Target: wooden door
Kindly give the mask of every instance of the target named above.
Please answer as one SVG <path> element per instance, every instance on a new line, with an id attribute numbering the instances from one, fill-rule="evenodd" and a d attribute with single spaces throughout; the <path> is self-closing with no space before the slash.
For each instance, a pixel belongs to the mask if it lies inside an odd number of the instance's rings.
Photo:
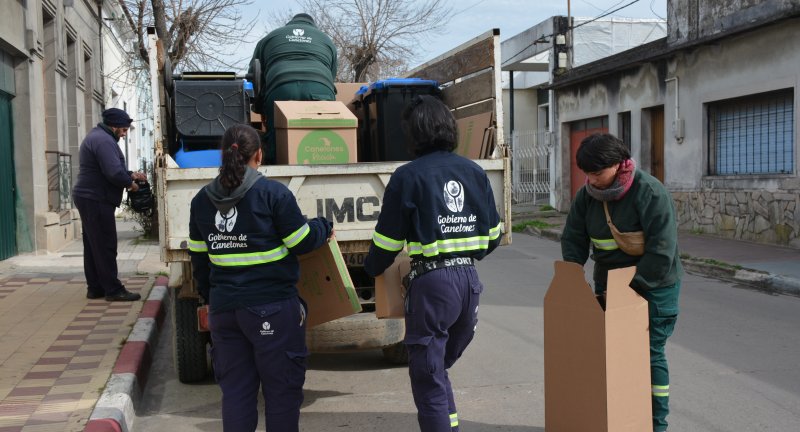
<path id="1" fill-rule="evenodd" d="M 664 107 L 655 107 L 650 109 L 651 131 L 650 141 L 651 143 L 651 164 L 650 171 L 653 176 L 663 183 L 664 181 L 664 143 L 665 139 L 664 130 Z"/>
<path id="2" fill-rule="evenodd" d="M 578 168 L 575 156 L 582 140 L 588 136 L 597 133 L 608 133 L 608 120 L 606 116 L 574 122 L 570 123 L 570 180 L 571 198 L 575 196 L 577 192 L 585 183 L 586 175 Z"/>

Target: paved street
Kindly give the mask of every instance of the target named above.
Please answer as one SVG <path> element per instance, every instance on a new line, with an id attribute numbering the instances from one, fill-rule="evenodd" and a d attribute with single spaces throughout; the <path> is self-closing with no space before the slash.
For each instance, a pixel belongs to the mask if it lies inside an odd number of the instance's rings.
<path id="1" fill-rule="evenodd" d="M 671 430 L 699 432 L 738 431 L 787 431 L 800 429 L 800 370 L 795 366 L 800 352 L 800 297 L 777 295 L 689 274 L 684 280 L 679 323 L 668 348 L 673 373 Z M 542 303 L 553 272 L 553 261 L 560 257 L 559 243 L 518 233 L 512 246 L 504 247 L 479 264 L 479 271 L 486 288 L 482 297 L 479 330 L 474 342 L 450 373 L 455 387 L 462 431 L 544 432 L 544 400 Z M 308 432 L 339 430 L 366 431 L 403 431 L 416 429 L 415 411 L 411 397 L 406 368 L 384 364 L 378 351 L 352 354 L 312 356 L 305 389 L 306 398 L 301 415 L 301 430 Z M 138 430 L 215 431 L 220 429 L 220 392 L 212 380 L 192 385 L 179 384 L 172 370 L 168 325 L 155 352 L 153 371 L 134 424 Z"/>

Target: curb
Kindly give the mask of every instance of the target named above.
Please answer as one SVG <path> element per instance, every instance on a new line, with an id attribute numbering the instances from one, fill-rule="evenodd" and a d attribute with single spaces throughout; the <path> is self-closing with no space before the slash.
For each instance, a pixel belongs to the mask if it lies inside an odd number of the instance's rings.
<path id="1" fill-rule="evenodd" d="M 105 388 L 94 408 L 83 432 L 131 432 L 135 415 L 135 408 L 140 400 L 142 390 L 146 383 L 155 345 L 166 314 L 165 301 L 168 300 L 167 293 L 168 277 L 158 276 L 140 312 L 136 322 L 127 340 L 121 350 Z"/>
<path id="2" fill-rule="evenodd" d="M 800 280 L 795 278 L 777 275 L 757 270 L 744 268 L 737 268 L 708 263 L 699 258 L 682 258 L 681 261 L 686 272 L 697 274 L 704 276 L 738 283 L 771 292 L 800 296 Z M 559 242 L 561 238 L 561 230 L 549 228 L 543 229 L 527 226 L 524 233 L 537 236 Z"/>

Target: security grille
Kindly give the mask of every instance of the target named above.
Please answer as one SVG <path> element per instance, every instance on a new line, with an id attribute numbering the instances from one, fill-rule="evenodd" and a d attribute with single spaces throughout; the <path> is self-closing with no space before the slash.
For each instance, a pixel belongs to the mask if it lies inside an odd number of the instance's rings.
<path id="1" fill-rule="evenodd" d="M 552 134 L 545 130 L 514 131 L 511 138 L 513 198 L 514 204 L 548 204 L 551 190 L 550 183 L 550 156 L 552 149 Z"/>
<path id="2" fill-rule="evenodd" d="M 708 105 L 708 116 L 709 174 L 714 175 L 790 174 L 794 172 L 794 103 L 793 90 L 789 89 L 715 102 Z"/>

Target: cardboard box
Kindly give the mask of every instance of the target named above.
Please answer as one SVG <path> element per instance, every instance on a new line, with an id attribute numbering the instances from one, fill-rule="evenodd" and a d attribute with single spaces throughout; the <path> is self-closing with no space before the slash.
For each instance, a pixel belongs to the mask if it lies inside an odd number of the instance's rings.
<path id="1" fill-rule="evenodd" d="M 298 283 L 299 296 L 308 304 L 307 329 L 320 324 L 361 312 L 362 309 L 337 241 L 332 237 L 325 245 L 310 253 L 299 256 L 300 272 L 300 279 Z"/>
<path id="2" fill-rule="evenodd" d="M 544 298 L 545 427 L 546 432 L 600 431 L 611 432 L 638 432 L 652 430 L 648 321 L 648 303 L 628 286 L 635 273 L 635 266 L 609 272 L 605 311 L 601 306 L 585 279 L 581 265 L 559 261 L 555 263 L 555 275 Z"/>
<path id="3" fill-rule="evenodd" d="M 357 162 L 356 138 L 357 132 L 357 119 L 342 102 L 334 101 L 275 101 L 276 156 L 278 164 L 337 164 Z"/>
<path id="4" fill-rule="evenodd" d="M 486 112 L 457 120 L 458 138 L 458 145 L 454 152 L 470 159 L 481 159 L 486 157 L 489 152 L 486 147 L 489 145 L 491 135 L 493 112 Z"/>
<path id="5" fill-rule="evenodd" d="M 369 83 L 334 83 L 337 92 L 336 95 L 336 101 L 342 102 L 346 105 L 350 104 L 353 100 L 357 91 L 359 91 L 362 86 L 367 86 Z"/>
<path id="6" fill-rule="evenodd" d="M 410 259 L 407 254 L 401 252 L 397 255 L 393 264 L 385 270 L 383 274 L 375 277 L 375 296 L 376 318 L 404 318 L 405 314 L 404 301 L 405 290 L 402 285 L 402 279 L 410 272 Z"/>

